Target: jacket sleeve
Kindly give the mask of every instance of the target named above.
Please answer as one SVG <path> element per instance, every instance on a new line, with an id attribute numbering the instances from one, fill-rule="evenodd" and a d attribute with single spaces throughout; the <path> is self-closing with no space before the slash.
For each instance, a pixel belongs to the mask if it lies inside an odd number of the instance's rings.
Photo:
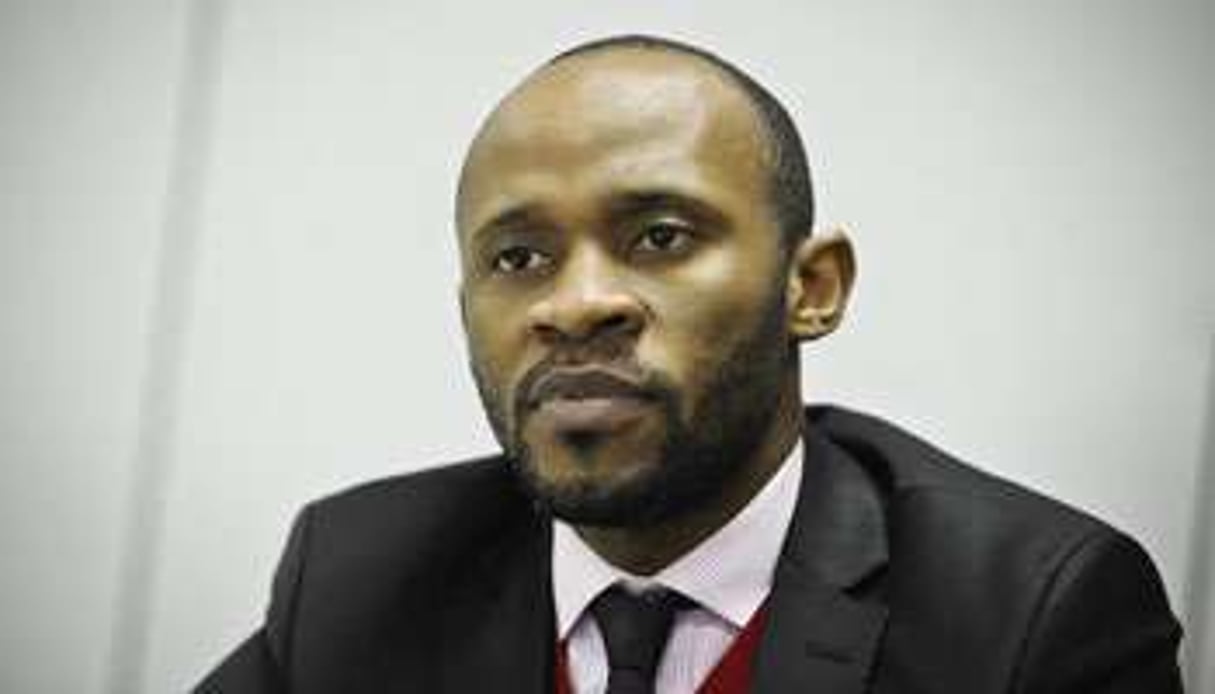
<path id="1" fill-rule="evenodd" d="M 1015 691 L 1024 694 L 1178 694 L 1183 691 L 1176 657 L 1181 630 L 1170 610 L 1161 580 L 1147 554 L 1131 538 L 1102 528 L 1082 541 L 1061 561 L 1043 599 L 1025 645 L 1025 657 Z"/>
<path id="2" fill-rule="evenodd" d="M 275 572 L 270 603 L 264 624 L 222 661 L 194 690 L 194 694 L 288 694 L 291 690 L 289 669 L 293 628 L 309 535 L 310 507 L 305 507 L 295 520 L 286 547 Z"/>

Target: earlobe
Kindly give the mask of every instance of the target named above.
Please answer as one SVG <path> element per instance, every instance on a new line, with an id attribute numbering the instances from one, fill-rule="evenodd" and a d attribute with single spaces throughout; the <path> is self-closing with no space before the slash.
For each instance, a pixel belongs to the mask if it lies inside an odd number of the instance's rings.
<path id="1" fill-rule="evenodd" d="M 812 235 L 801 241 L 793 251 L 789 266 L 787 291 L 788 325 L 790 337 L 797 341 L 818 339 L 830 333 L 842 322 L 856 273 L 855 257 L 851 243 L 841 228 Z"/>

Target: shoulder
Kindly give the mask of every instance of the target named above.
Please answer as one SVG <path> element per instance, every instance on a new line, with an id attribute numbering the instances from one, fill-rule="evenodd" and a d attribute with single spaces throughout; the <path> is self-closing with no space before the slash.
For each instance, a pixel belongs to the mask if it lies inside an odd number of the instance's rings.
<path id="1" fill-rule="evenodd" d="M 489 548 L 535 532 L 537 515 L 500 457 L 487 457 L 361 484 L 307 504 L 297 517 L 275 582 L 281 590 L 296 584 L 309 584 L 313 598 L 323 602 L 335 594 L 347 601 L 350 586 L 361 586 L 365 595 L 390 591 L 402 584 L 439 586 L 443 577 L 461 574 Z"/>
<path id="2" fill-rule="evenodd" d="M 1004 621 L 1030 620 L 1036 610 L 1050 605 L 1052 592 L 1075 584 L 1067 578 L 1109 560 L 1111 556 L 1123 558 L 1109 566 L 1120 567 L 1135 581 L 1147 575 L 1156 583 L 1155 572 L 1139 545 L 1126 534 L 1090 514 L 1028 488 L 966 464 L 921 439 L 877 418 L 833 407 L 815 407 L 806 413 L 812 429 L 827 440 L 841 465 L 860 468 L 881 501 L 884 528 L 888 544 L 888 580 L 892 600 L 906 600 L 925 605 L 939 599 L 953 606 L 972 606 L 979 615 L 1001 615 Z M 992 595 L 1000 595 L 999 604 L 992 604 Z"/>
<path id="3" fill-rule="evenodd" d="M 405 474 L 364 482 L 313 501 L 307 507 L 318 517 L 341 523 L 358 523 L 367 520 L 382 522 L 385 516 L 409 515 L 413 521 L 418 516 L 443 516 L 470 510 L 468 504 L 475 504 L 474 509 L 486 503 L 493 508 L 515 501 L 519 497 L 502 456 L 488 456 L 480 458 L 444 464 Z"/>
<path id="4" fill-rule="evenodd" d="M 831 407 L 815 407 L 806 412 L 811 429 L 826 439 L 843 463 L 861 468 L 882 501 L 889 556 L 881 589 L 891 610 L 890 648 L 920 661 L 955 663 L 949 674 L 969 683 L 1019 681 L 1018 691 L 1073 691 L 1107 675 L 1128 656 L 1147 664 L 1133 672 L 1163 686 L 1142 691 L 1175 691 L 1175 647 L 1180 634 L 1154 565 L 1136 541 L 1094 516 L 1020 485 L 968 465 L 915 436 L 877 418 Z"/>
<path id="5" fill-rule="evenodd" d="M 1037 538 L 1050 542 L 1081 541 L 1084 537 L 1118 532 L 1106 523 L 1083 511 L 1017 483 L 979 469 L 958 459 L 911 433 L 876 417 L 831 406 L 810 407 L 807 413 L 809 424 L 864 470 L 880 491 L 890 521 L 914 527 L 923 524 L 925 532 L 947 530 L 947 534 L 995 532 L 1014 535 L 1026 540 Z"/>
<path id="6" fill-rule="evenodd" d="M 431 468 L 420 471 L 363 483 L 311 502 L 301 511 L 299 523 L 306 523 L 313 548 L 338 552 L 349 546 L 363 554 L 381 549 L 387 552 L 400 552 L 402 548 L 416 548 L 437 543 L 449 548 L 486 531 L 501 532 L 503 526 L 530 516 L 530 505 L 515 483 L 502 456 L 491 456 Z"/>
<path id="7" fill-rule="evenodd" d="M 490 562 L 525 561 L 545 540 L 544 525 L 500 457 L 488 457 L 366 483 L 310 502 L 298 515 L 277 568 L 265 624 L 266 645 L 277 666 L 299 681 L 316 681 L 315 691 L 343 690 L 336 682 L 378 681 L 385 668 L 424 672 L 446 615 L 463 595 L 494 580 Z"/>

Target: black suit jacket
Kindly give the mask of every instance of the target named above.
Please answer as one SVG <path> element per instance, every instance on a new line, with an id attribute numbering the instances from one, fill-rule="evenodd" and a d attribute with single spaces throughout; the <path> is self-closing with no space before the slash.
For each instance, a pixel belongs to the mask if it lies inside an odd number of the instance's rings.
<path id="1" fill-rule="evenodd" d="M 943 453 L 881 421 L 834 408 L 809 408 L 806 421 L 805 468 L 798 506 L 774 578 L 767 621 L 755 665 L 754 691 L 822 694 L 1171 693 L 1181 691 L 1175 652 L 1181 633 L 1150 560 L 1134 541 L 1089 516 L 952 460 Z M 549 562 L 551 527 L 517 488 L 501 460 L 486 459 L 365 485 L 305 507 L 295 525 L 278 570 L 265 624 L 199 686 L 198 692 L 234 694 L 348 694 L 394 692 L 551 692 L 555 636 Z"/>

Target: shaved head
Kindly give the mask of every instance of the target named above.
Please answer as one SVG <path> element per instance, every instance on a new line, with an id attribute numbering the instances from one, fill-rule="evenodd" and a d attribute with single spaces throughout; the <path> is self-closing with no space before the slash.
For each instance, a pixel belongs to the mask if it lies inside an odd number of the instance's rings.
<path id="1" fill-rule="evenodd" d="M 672 59 L 674 63 L 688 63 L 708 68 L 722 78 L 722 84 L 736 90 L 753 114 L 755 128 L 762 141 L 764 175 L 768 188 L 766 194 L 771 203 L 774 217 L 787 247 L 810 234 L 815 220 L 815 203 L 805 148 L 796 127 L 786 109 L 772 93 L 739 67 L 704 49 L 665 38 L 642 35 L 623 35 L 591 41 L 566 50 L 544 64 L 508 96 L 491 115 L 485 126 L 502 107 L 508 104 L 513 96 L 534 81 L 566 63 L 602 54 L 623 52 L 658 54 Z"/>

